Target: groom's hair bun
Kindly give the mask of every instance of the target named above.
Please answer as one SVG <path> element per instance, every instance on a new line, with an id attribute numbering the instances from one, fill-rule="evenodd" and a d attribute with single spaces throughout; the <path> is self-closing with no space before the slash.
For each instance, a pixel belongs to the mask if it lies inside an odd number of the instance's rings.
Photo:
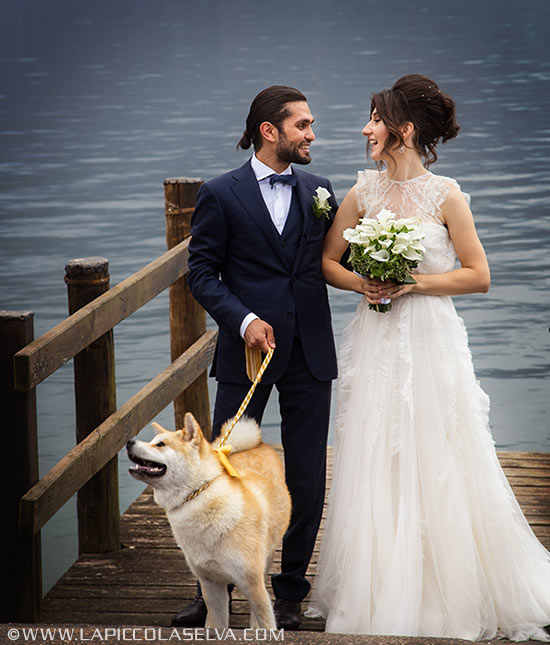
<path id="1" fill-rule="evenodd" d="M 456 121 L 455 103 L 450 96 L 442 92 L 433 80 L 418 74 L 411 74 L 402 77 L 395 82 L 392 88 L 373 95 L 371 102 L 371 113 L 375 109 L 390 132 L 385 145 L 386 152 L 403 143 L 399 127 L 408 122 L 412 122 L 415 128 L 413 143 L 425 160 L 426 167 L 437 160 L 436 146 L 440 141 L 444 143 L 457 136 L 460 127 Z"/>
<path id="2" fill-rule="evenodd" d="M 250 107 L 249 113 L 246 122 L 246 127 L 241 138 L 237 144 L 237 148 L 249 149 L 252 143 L 256 151 L 260 149 L 263 143 L 260 131 L 260 125 L 267 121 L 279 129 L 284 119 L 289 115 L 287 107 L 288 103 L 299 101 L 307 101 L 306 97 L 298 90 L 294 88 L 286 86 L 271 86 L 261 91 L 254 99 Z"/>
<path id="3" fill-rule="evenodd" d="M 252 140 L 247 130 L 245 129 L 242 136 L 237 145 L 238 148 L 246 149 L 250 148 L 251 144 L 252 144 Z"/>

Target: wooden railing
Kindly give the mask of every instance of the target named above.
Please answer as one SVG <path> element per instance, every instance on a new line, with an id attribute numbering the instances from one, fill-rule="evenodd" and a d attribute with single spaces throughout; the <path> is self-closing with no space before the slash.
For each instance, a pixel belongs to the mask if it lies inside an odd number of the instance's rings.
<path id="1" fill-rule="evenodd" d="M 109 288 L 108 261 L 103 258 L 90 258 L 68 262 L 66 269 L 70 317 L 33 341 L 33 312 L 0 312 L 0 394 L 2 398 L 3 440 L 6 448 L 0 474 L 4 495 L 2 506 L 8 541 L 1 558 L 0 621 L 5 622 L 33 622 L 40 619 L 42 588 L 40 530 L 49 519 L 77 492 L 79 553 L 102 553 L 120 548 L 117 452 L 173 400 L 176 427 L 181 427 L 185 411 L 191 410 L 208 433 L 210 422 L 206 369 L 212 360 L 217 333 L 206 331 L 206 314 L 191 296 L 186 282 L 190 221 L 201 180 L 179 178 L 164 181 L 168 251 L 145 267 L 113 288 Z M 170 311 L 171 365 L 159 374 L 122 406 L 116 410 L 113 328 L 160 293 L 170 287 Z M 76 428 L 76 445 L 38 482 L 37 417 L 35 387 L 74 357 Z"/>

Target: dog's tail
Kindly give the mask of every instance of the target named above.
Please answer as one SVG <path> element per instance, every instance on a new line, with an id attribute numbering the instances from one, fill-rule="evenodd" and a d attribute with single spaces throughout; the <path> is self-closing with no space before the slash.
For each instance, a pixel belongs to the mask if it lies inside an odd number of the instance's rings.
<path id="1" fill-rule="evenodd" d="M 231 432 L 227 441 L 232 448 L 232 453 L 238 452 L 250 449 L 259 445 L 262 441 L 260 428 L 257 422 L 253 419 L 245 416 L 239 420 Z M 221 429 L 221 437 L 223 437 L 231 419 L 224 423 Z M 217 447 L 218 439 L 212 444 Z"/>

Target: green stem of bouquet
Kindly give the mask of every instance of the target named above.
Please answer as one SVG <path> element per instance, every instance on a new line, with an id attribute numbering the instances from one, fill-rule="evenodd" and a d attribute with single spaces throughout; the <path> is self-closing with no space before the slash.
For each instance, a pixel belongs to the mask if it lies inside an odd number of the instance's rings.
<path id="1" fill-rule="evenodd" d="M 374 310 L 380 313 L 385 313 L 391 310 L 392 306 L 391 302 L 387 304 L 380 303 L 376 304 L 369 304 L 368 307 L 370 310 Z M 397 283 L 398 284 L 416 284 L 416 280 L 409 274 L 407 278 Z"/>

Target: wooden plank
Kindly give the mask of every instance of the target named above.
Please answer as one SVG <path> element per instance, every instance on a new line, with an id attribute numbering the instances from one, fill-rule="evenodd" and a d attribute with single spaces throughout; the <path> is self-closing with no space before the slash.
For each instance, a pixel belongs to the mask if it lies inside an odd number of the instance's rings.
<path id="1" fill-rule="evenodd" d="M 141 614 L 162 613 L 169 611 L 177 612 L 190 596 L 190 592 L 186 595 L 178 594 L 173 588 L 170 596 L 165 594 L 161 598 L 155 597 L 146 598 L 139 596 L 125 598 L 118 594 L 115 600 L 109 597 L 95 597 L 91 596 L 86 599 L 86 611 L 93 613 L 99 612 L 104 613 L 123 612 L 130 613 L 137 612 Z M 49 603 L 49 611 L 56 612 L 68 612 L 83 611 L 83 606 L 80 597 L 52 598 Z M 247 609 L 245 601 L 240 601 L 242 613 Z"/>
<path id="2" fill-rule="evenodd" d="M 527 457 L 521 458 L 516 455 L 519 453 L 512 453 L 497 451 L 497 456 L 502 466 L 509 468 L 532 468 L 536 469 L 541 468 L 550 468 L 550 458 L 544 458 L 540 455 L 537 457 L 535 452 L 533 458 Z M 525 454 L 530 455 L 530 452 Z"/>
<path id="3" fill-rule="evenodd" d="M 176 587 L 157 583 L 136 586 L 130 585 L 120 585 L 117 591 L 117 597 L 130 599 L 155 598 L 161 599 L 174 598 L 181 598 L 188 594 L 190 595 L 196 591 L 196 586 L 189 578 L 187 583 L 183 582 Z M 112 598 L 112 589 L 107 588 L 100 586 L 88 586 L 68 583 L 61 585 L 57 585 L 47 593 L 48 604 L 55 599 L 73 598 L 82 600 L 90 598 Z"/>
<path id="4" fill-rule="evenodd" d="M 185 595 L 174 593 L 160 597 L 153 597 L 149 598 L 137 597 L 126 598 L 119 595 L 115 599 L 104 597 L 90 597 L 86 599 L 86 611 L 93 615 L 100 614 L 138 613 L 144 616 L 159 614 L 171 616 L 181 609 L 193 596 L 196 591 L 196 586 L 194 590 L 189 589 Z M 77 598 L 52 599 L 49 604 L 49 612 L 78 613 L 84 611 L 83 603 Z M 248 620 L 249 606 L 247 599 L 232 598 L 232 619 L 239 615 L 245 620 Z"/>
<path id="5" fill-rule="evenodd" d="M 521 464 L 540 461 L 545 462 L 550 465 L 550 453 L 546 452 L 529 452 L 507 451 L 497 451 L 497 455 L 499 456 L 499 460 L 510 461 L 521 463 Z"/>
<path id="6" fill-rule="evenodd" d="M 521 475 L 507 475 L 507 479 L 513 488 L 516 487 L 520 488 L 525 486 L 536 487 L 540 487 L 547 488 L 550 484 L 550 477 L 524 477 Z"/>
<path id="7" fill-rule="evenodd" d="M 140 308 L 188 272 L 188 248 L 189 240 L 185 240 L 107 292 L 60 323 L 18 352 L 15 356 L 15 378 L 16 390 L 30 390 L 36 386 L 90 344 Z"/>
<path id="8" fill-rule="evenodd" d="M 506 475 L 509 480 L 518 477 L 523 477 L 530 478 L 534 480 L 543 478 L 550 479 L 550 467 L 530 468 L 525 468 L 509 467 L 505 465 L 501 465 Z"/>
<path id="9" fill-rule="evenodd" d="M 173 614 L 185 604 L 185 598 L 182 603 L 175 604 L 173 608 L 162 613 L 156 613 L 150 612 L 145 614 L 134 611 L 117 613 L 116 609 L 110 612 L 90 612 L 83 606 L 80 611 L 65 612 L 66 617 L 65 621 L 60 621 L 45 611 L 44 618 L 45 623 L 62 622 L 68 624 L 84 625 L 83 632 L 77 631 L 77 635 L 83 634 L 83 641 L 96 642 L 100 644 L 108 641 L 98 641 L 100 632 L 97 627 L 89 629 L 88 625 L 143 625 L 164 627 L 162 639 L 151 641 L 151 629 L 148 630 L 149 635 L 142 629 L 136 631 L 140 636 L 141 640 L 147 641 L 148 645 L 164 645 L 168 642 L 190 641 L 189 630 L 185 633 L 179 628 L 180 638 L 174 638 L 172 629 L 168 627 Z M 230 614 L 230 629 L 243 629 L 248 628 L 250 619 L 248 614 Z M 233 638 L 219 640 L 214 636 L 215 632 L 210 633 L 198 638 L 197 641 L 208 641 L 209 645 L 219 644 L 225 645 L 229 642 L 234 642 Z M 48 638 L 47 645 L 67 645 L 67 640 L 60 640 L 52 641 Z M 250 633 L 246 639 L 241 637 L 241 641 L 256 645 L 259 641 L 250 641 Z M 128 641 L 132 636 L 132 629 L 130 627 L 124 640 Z M 301 625 L 307 629 L 311 629 L 307 623 L 312 619 L 306 619 Z M 319 645 L 327 645 L 327 641 L 323 640 Z M 315 629 L 322 630 L 323 623 Z M 457 645 L 463 645 L 463 642 L 456 641 Z M 293 641 L 302 645 L 304 641 Z M 507 643 L 505 641 L 499 641 L 499 645 Z M 124 641 L 111 641 L 117 644 Z M 289 640 L 285 632 L 285 641 Z M 353 642 L 346 639 L 346 644 Z M 198 630 L 199 634 L 206 630 Z"/>
<path id="10" fill-rule="evenodd" d="M 535 486 L 512 486 L 513 491 L 519 502 L 526 499 L 537 500 L 541 503 L 546 503 L 547 505 L 550 501 L 550 491 L 548 488 Z"/>
<path id="11" fill-rule="evenodd" d="M 125 601 L 131 600 L 135 601 L 164 600 L 175 599 L 180 603 L 182 598 L 194 597 L 196 593 L 196 585 L 190 583 L 176 586 L 157 585 L 137 586 L 120 585 L 116 592 L 116 598 Z M 112 599 L 112 589 L 78 585 L 64 585 L 61 589 L 62 593 L 47 593 L 51 610 L 54 600 L 61 611 L 62 607 L 60 600 L 71 600 L 82 605 L 82 600 L 97 600 L 99 606 L 104 605 L 105 599 Z M 244 607 L 247 601 L 243 594 L 239 592 L 238 588 L 235 588 L 232 595 L 234 606 L 238 610 Z"/>
<path id="12" fill-rule="evenodd" d="M 216 331 L 208 331 L 171 365 L 158 375 L 99 426 L 85 439 L 73 449 L 32 488 L 22 497 L 20 507 L 20 530 L 23 535 L 34 534 L 54 515 L 56 511 L 125 445 L 128 440 L 134 436 L 207 368 L 212 361 L 217 335 Z"/>

